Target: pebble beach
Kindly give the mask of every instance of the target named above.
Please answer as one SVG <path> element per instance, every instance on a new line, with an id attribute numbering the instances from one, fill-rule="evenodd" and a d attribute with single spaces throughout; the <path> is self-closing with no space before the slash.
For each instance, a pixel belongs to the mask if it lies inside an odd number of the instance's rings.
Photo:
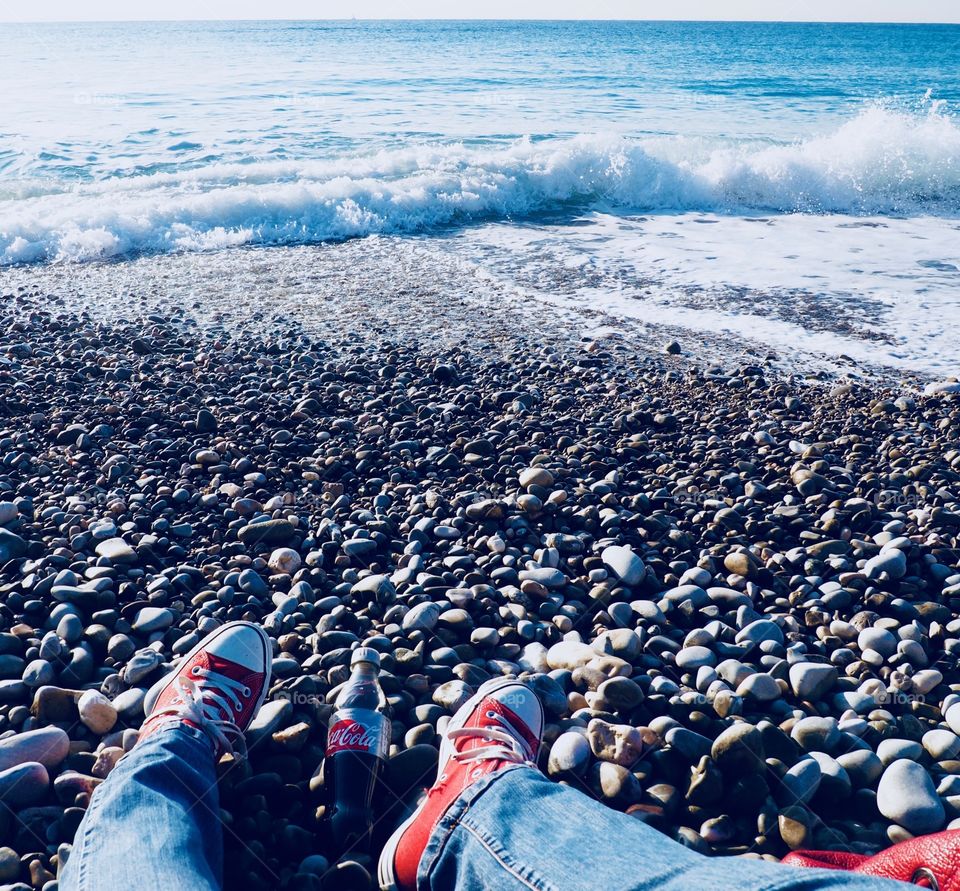
<path id="1" fill-rule="evenodd" d="M 548 716 L 542 770 L 705 854 L 779 858 L 800 847 L 871 853 L 912 836 L 960 826 L 960 397 L 950 383 L 925 396 L 922 380 L 879 368 L 811 375 L 809 357 L 791 365 L 754 342 L 702 338 L 651 326 L 609 331 L 594 313 L 475 299 L 451 277 L 419 289 L 395 287 L 400 265 L 378 262 L 381 289 L 344 284 L 376 242 L 228 256 L 230 288 L 200 302 L 178 277 L 188 260 L 146 258 L 134 264 L 11 270 L 4 285 L 0 366 L 0 886 L 51 890 L 93 791 L 137 740 L 146 690 L 207 632 L 234 618 L 261 623 L 274 642 L 273 688 L 247 737 L 249 759 L 220 765 L 228 888 L 371 889 L 377 855 L 334 863 L 323 824 L 322 758 L 331 703 L 358 643 L 378 649 L 394 724 L 390 755 L 377 795 L 379 845 L 434 775 L 439 733 L 458 706 L 491 676 L 518 675 L 539 692 Z M 356 253 L 325 280 L 302 273 L 305 254 Z"/>

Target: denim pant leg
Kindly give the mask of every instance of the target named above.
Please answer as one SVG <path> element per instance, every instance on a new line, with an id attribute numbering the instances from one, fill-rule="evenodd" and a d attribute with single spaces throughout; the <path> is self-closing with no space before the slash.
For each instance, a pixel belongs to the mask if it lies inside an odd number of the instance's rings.
<path id="1" fill-rule="evenodd" d="M 598 891 L 795 891 L 905 891 L 910 887 L 901 882 L 836 871 L 800 868 L 736 857 L 706 857 L 681 845 L 634 818 L 612 810 L 573 789 L 555 784 L 533 769 L 515 766 L 477 783 L 461 796 L 436 828 L 421 860 L 418 878 L 419 891 Z"/>
<path id="2" fill-rule="evenodd" d="M 60 879 L 61 891 L 217 891 L 221 886 L 223 853 L 216 775 L 211 743 L 200 731 L 185 725 L 176 725 L 153 733 L 120 760 L 103 784 L 97 788 L 77 832 L 73 848 Z"/>

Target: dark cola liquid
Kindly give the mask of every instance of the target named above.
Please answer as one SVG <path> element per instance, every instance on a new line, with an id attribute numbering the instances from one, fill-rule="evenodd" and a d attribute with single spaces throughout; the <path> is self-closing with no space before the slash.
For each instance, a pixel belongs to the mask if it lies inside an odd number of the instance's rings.
<path id="1" fill-rule="evenodd" d="M 337 858 L 350 851 L 364 853 L 369 852 L 373 819 L 372 800 L 377 779 L 389 744 L 390 722 L 381 712 L 366 709 L 349 708 L 336 711 L 330 724 L 324 770 L 324 785 L 327 796 L 331 842 Z"/>
<path id="2" fill-rule="evenodd" d="M 330 836 L 334 852 L 338 858 L 348 852 L 369 853 L 373 821 L 372 800 L 376 780 L 383 761 L 377 756 L 366 752 L 342 751 L 331 758 L 325 766 L 324 785 L 329 787 L 328 793 L 332 808 L 329 819 Z"/>

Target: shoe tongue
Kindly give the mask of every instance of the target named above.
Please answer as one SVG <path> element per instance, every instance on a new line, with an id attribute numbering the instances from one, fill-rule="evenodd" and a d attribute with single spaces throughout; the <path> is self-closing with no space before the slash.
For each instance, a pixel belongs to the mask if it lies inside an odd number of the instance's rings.
<path id="1" fill-rule="evenodd" d="M 240 682 L 244 681 L 249 673 L 249 670 L 238 664 L 229 660 L 219 657 L 214 654 L 208 652 L 201 654 L 197 661 L 203 667 Z"/>
<path id="2" fill-rule="evenodd" d="M 232 709 L 227 707 L 233 700 L 233 696 L 240 697 L 240 691 L 232 690 L 232 697 L 224 685 L 217 682 L 217 677 L 194 676 L 192 672 L 188 675 L 202 695 L 202 700 L 208 711 L 215 710 L 222 719 L 235 721 L 237 716 Z M 210 653 L 202 653 L 195 663 L 207 671 L 216 673 L 241 683 L 247 683 L 248 670 L 234 662 L 220 658 Z"/>

